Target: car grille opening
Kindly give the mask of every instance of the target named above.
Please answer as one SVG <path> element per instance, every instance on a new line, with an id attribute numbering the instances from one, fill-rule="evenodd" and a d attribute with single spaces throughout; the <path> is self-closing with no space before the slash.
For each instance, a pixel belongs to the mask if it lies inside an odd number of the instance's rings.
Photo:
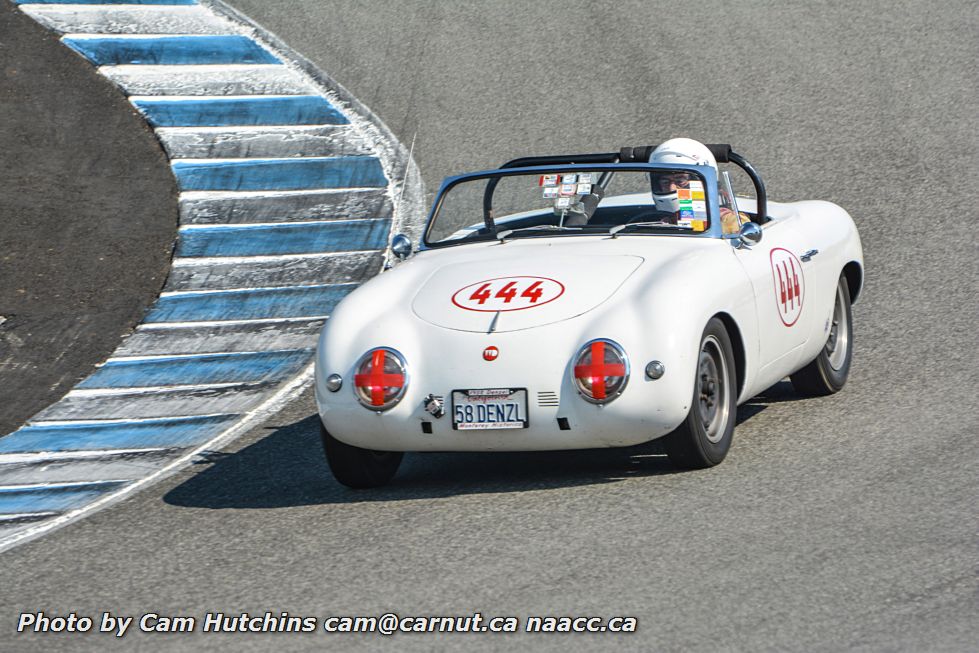
<path id="1" fill-rule="evenodd" d="M 538 400 L 538 405 L 541 407 L 555 407 L 559 406 L 559 400 L 557 392 L 545 391 L 537 392 Z"/>

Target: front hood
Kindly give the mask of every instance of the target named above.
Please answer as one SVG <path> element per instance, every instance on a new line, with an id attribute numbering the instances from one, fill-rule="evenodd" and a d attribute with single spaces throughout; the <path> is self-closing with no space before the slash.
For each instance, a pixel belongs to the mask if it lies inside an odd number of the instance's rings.
<path id="1" fill-rule="evenodd" d="M 641 256 L 629 254 L 593 254 L 530 256 L 525 251 L 505 256 L 495 256 L 491 259 L 452 263 L 439 268 L 422 283 L 412 302 L 412 311 L 421 319 L 434 325 L 454 330 L 485 333 L 514 331 L 546 325 L 576 317 L 594 309 L 612 296 L 644 260 Z"/>

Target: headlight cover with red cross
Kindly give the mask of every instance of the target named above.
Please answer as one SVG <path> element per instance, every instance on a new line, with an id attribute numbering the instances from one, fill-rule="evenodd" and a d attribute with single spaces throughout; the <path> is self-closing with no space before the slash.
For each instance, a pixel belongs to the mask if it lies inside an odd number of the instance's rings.
<path id="1" fill-rule="evenodd" d="M 370 350 L 362 356 L 355 366 L 354 383 L 354 391 L 358 400 L 364 407 L 378 411 L 384 411 L 394 407 L 403 397 L 408 386 L 408 371 L 404 357 L 396 350 L 384 346 Z"/>
<path id="2" fill-rule="evenodd" d="M 604 404 L 613 400 L 623 392 L 629 379 L 630 369 L 628 358 L 620 345 L 608 339 L 595 339 L 585 344 L 578 352 L 574 360 L 573 373 L 573 380 L 576 388 L 586 401 L 597 404 Z"/>

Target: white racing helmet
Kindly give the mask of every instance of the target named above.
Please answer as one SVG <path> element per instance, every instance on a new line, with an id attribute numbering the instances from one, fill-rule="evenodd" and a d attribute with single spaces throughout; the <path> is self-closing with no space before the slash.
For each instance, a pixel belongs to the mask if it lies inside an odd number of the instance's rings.
<path id="1" fill-rule="evenodd" d="M 701 165 L 709 165 L 717 172 L 717 165 L 715 157 L 705 145 L 695 140 L 688 138 L 675 138 L 666 141 L 655 148 L 649 159 L 649 163 Z M 654 172 L 651 180 L 655 205 L 657 210 L 676 213 L 679 209 L 676 187 L 682 186 L 685 179 L 690 176 L 679 172 L 673 175 L 658 175 Z"/>

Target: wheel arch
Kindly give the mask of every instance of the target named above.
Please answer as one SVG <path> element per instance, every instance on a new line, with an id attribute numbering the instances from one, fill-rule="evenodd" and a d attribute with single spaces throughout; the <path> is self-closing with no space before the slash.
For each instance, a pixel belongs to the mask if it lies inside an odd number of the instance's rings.
<path id="1" fill-rule="evenodd" d="M 843 267 L 842 273 L 846 278 L 848 289 L 850 296 L 850 301 L 851 305 L 855 304 L 861 292 L 863 284 L 863 269 L 859 262 L 855 261 L 851 261 Z"/>
<path id="2" fill-rule="evenodd" d="M 713 316 L 720 320 L 723 324 L 731 341 L 735 363 L 735 367 L 737 390 L 738 398 L 744 390 L 746 378 L 746 352 L 742 334 L 736 322 L 732 316 L 725 312 L 720 312 Z"/>

